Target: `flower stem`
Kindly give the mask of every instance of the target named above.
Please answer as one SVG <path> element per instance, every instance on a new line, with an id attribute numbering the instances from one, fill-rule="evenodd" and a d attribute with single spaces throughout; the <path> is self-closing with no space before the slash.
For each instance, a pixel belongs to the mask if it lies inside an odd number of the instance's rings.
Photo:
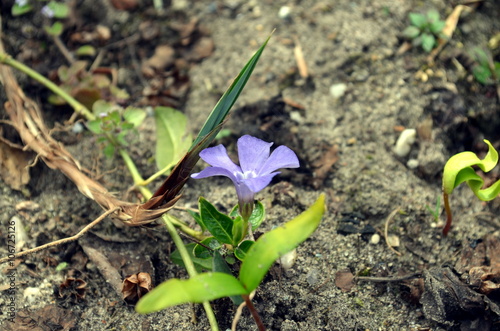
<path id="1" fill-rule="evenodd" d="M 91 112 L 83 105 L 62 89 L 51 81 L 39 73 L 18 61 L 14 60 L 10 55 L 4 53 L 0 53 L 0 62 L 10 66 L 26 74 L 48 88 L 54 93 L 58 95 L 66 101 L 75 111 L 83 116 L 88 120 L 93 120 L 97 117 Z"/>

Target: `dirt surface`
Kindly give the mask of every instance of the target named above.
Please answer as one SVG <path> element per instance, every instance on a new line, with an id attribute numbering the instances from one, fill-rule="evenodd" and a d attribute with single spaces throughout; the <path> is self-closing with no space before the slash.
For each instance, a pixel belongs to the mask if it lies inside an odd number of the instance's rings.
<path id="1" fill-rule="evenodd" d="M 402 31 L 408 24 L 408 13 L 437 9 L 443 18 L 451 14 L 455 4 L 438 1 L 211 1 L 171 1 L 163 15 L 156 15 L 149 1 L 140 2 L 134 9 L 118 10 L 107 0 L 77 1 L 61 38 L 71 52 L 80 45 L 77 36 L 95 31 L 97 24 L 108 27 L 112 36 L 107 40 L 90 39 L 96 49 L 107 47 L 100 66 L 117 68 L 118 86 L 132 95 L 126 104 L 175 106 L 186 113 L 195 134 L 227 86 L 262 42 L 276 29 L 249 83 L 241 95 L 226 126 L 231 135 L 218 141 L 234 152 L 236 139 L 245 133 L 292 148 L 300 158 L 301 169 L 286 171 L 258 196 L 269 212 L 262 230 L 268 230 L 296 216 L 314 202 L 322 191 L 327 195 L 327 212 L 317 232 L 298 248 L 296 264 L 286 272 L 276 264 L 257 291 L 254 302 L 268 330 L 500 330 L 499 292 L 481 294 L 477 280 L 469 271 L 474 267 L 492 267 L 491 284 L 498 284 L 499 246 L 498 200 L 482 204 L 464 184 L 450 196 L 455 220 L 448 237 L 441 236 L 444 214 L 437 223 L 426 207 L 434 208 L 441 191 L 441 171 L 448 157 L 459 151 L 472 150 L 484 156 L 486 138 L 499 148 L 498 107 L 494 86 L 484 86 L 474 81 L 467 64 L 467 52 L 475 46 L 484 47 L 500 29 L 500 2 L 487 0 L 461 19 L 453 37 L 431 65 L 422 50 L 414 48 L 397 53 L 403 43 Z M 3 322 L 2 330 L 210 330 L 201 305 L 184 305 L 145 316 L 136 314 L 132 305 L 125 304 L 95 264 L 92 248 L 105 255 L 122 277 L 142 271 L 151 273 L 155 285 L 174 277 L 187 278 L 185 270 L 171 262 L 168 255 L 175 247 L 163 227 L 151 229 L 119 227 L 107 220 L 79 241 L 25 257 L 16 267 L 16 323 Z M 102 213 L 94 202 L 84 197 L 65 176 L 40 163 L 30 169 L 31 180 L 20 192 L 0 180 L 1 256 L 7 256 L 7 224 L 14 219 L 25 228 L 24 249 L 72 235 Z M 44 34 L 38 4 L 33 13 L 15 18 L 9 14 L 13 1 L 2 1 L 1 8 L 4 46 L 12 56 L 55 80 L 54 71 L 67 62 L 51 39 Z M 53 134 L 95 177 L 100 176 L 102 184 L 122 198 L 136 202 L 134 194 L 125 195 L 133 183 L 119 157 L 109 160 L 104 157 L 91 133 L 70 131 Z M 179 206 L 195 207 L 200 194 L 226 211 L 237 201 L 234 189 L 226 178 L 188 181 Z M 145 177 L 154 173 L 154 120 L 148 116 L 129 151 Z M 26 94 L 38 102 L 50 127 L 70 119 L 71 111 L 65 107 L 54 107 L 47 102 L 48 91 L 19 73 L 18 78 Z M 408 156 L 400 157 L 392 151 L 401 130 L 418 127 L 417 138 Z M 212 302 L 221 330 L 229 329 L 236 309 L 227 298 Z M 8 318 L 8 271 L 0 272 L 2 319 Z M 169 45 L 161 59 L 173 48 L 176 58 L 154 66 L 149 62 L 158 45 Z M 378 277 L 416 276 L 394 282 L 350 281 L 352 275 Z M 293 50 L 300 45 L 309 75 L 301 75 Z M 247 310 L 238 324 L 238 330 L 257 330 Z M 67 277 L 85 280 L 85 299 L 79 299 L 78 283 L 67 284 Z M 12 128 L 2 122 L 3 137 L 21 143 Z M 398 242 L 391 251 L 385 243 L 385 235 Z M 346 91 L 335 98 L 330 89 L 335 85 Z M 499 175 L 494 170 L 485 180 L 492 183 Z M 69 264 L 62 272 L 54 269 L 62 261 Z M 499 47 L 492 51 L 499 62 Z M 290 14 L 279 15 L 286 5 Z M 4 110 L 0 109 L 1 119 L 8 119 Z M 189 222 L 188 214 L 175 212 Z M 0 102 L 6 102 L 2 89 Z"/>

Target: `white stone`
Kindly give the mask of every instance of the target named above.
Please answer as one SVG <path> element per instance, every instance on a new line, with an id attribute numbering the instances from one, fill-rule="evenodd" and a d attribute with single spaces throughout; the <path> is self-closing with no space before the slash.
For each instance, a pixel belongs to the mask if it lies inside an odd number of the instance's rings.
<path id="1" fill-rule="evenodd" d="M 297 253 L 296 249 L 295 249 L 291 251 L 282 256 L 278 261 L 284 270 L 286 271 L 292 268 L 297 258 Z"/>
<path id="2" fill-rule="evenodd" d="M 41 297 L 41 291 L 39 288 L 33 287 L 27 287 L 23 292 L 23 296 L 26 301 L 31 304 L 32 304 L 37 300 L 40 295 Z"/>
<path id="3" fill-rule="evenodd" d="M 416 169 L 419 165 L 419 161 L 416 159 L 409 159 L 407 162 L 407 167 L 411 169 Z"/>
<path id="4" fill-rule="evenodd" d="M 404 129 L 406 130 L 402 131 L 398 139 L 394 148 L 393 149 L 394 153 L 400 157 L 404 157 L 408 155 L 409 154 L 411 149 L 411 145 L 415 142 L 416 138 L 416 130 L 414 129 Z"/>
<path id="5" fill-rule="evenodd" d="M 330 92 L 331 96 L 337 99 L 343 96 L 345 93 L 347 89 L 347 85 L 343 83 L 337 83 L 339 84 L 334 84 L 330 86 Z"/>
<path id="6" fill-rule="evenodd" d="M 370 239 L 370 244 L 376 245 L 380 242 L 380 238 L 381 239 L 379 234 L 375 233 L 375 235 L 374 233 Z"/>
<path id="7" fill-rule="evenodd" d="M 290 17 L 291 11 L 291 7 L 287 6 L 282 6 L 279 11 L 278 16 L 282 19 L 286 19 Z"/>

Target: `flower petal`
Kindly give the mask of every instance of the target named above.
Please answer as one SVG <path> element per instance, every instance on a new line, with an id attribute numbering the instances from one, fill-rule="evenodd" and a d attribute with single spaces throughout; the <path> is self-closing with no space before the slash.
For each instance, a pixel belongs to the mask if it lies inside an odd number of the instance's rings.
<path id="1" fill-rule="evenodd" d="M 275 173 L 268 174 L 254 178 L 245 179 L 243 182 L 252 192 L 256 193 L 258 192 L 270 184 L 271 181 L 274 176 L 280 173 L 281 172 L 273 172 Z"/>
<path id="2" fill-rule="evenodd" d="M 207 167 L 200 172 L 198 173 L 193 173 L 191 176 L 192 178 L 197 179 L 209 177 L 214 176 L 223 176 L 227 177 L 231 179 L 235 185 L 235 186 L 238 185 L 238 181 L 234 174 L 230 171 L 225 168 L 219 167 Z"/>
<path id="3" fill-rule="evenodd" d="M 226 169 L 232 173 L 241 172 L 241 168 L 234 163 L 229 157 L 227 153 L 226 148 L 222 145 L 218 145 L 214 147 L 207 148 L 201 151 L 199 155 L 203 160 L 212 166 Z"/>
<path id="4" fill-rule="evenodd" d="M 285 168 L 297 168 L 300 166 L 299 161 L 295 153 L 289 148 L 285 146 L 280 146 L 275 149 L 269 157 L 262 166 L 261 166 L 257 175 L 260 176 L 269 174 L 278 169 Z"/>
<path id="5" fill-rule="evenodd" d="M 260 139 L 253 137 L 249 135 L 244 135 L 238 139 L 237 145 L 238 147 L 238 153 L 240 166 L 243 172 L 253 171 L 257 172 L 268 158 L 270 153 L 270 148 L 273 143 L 268 143 Z"/>

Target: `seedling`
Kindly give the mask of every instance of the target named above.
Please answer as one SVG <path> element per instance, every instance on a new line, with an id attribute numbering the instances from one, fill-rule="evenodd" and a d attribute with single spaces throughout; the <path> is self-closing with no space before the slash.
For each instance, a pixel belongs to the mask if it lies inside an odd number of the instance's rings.
<path id="1" fill-rule="evenodd" d="M 434 222 L 436 222 L 440 219 L 439 218 L 441 207 L 441 199 L 439 195 L 436 200 L 436 204 L 433 211 L 429 205 L 426 205 L 426 208 L 433 217 L 434 218 Z"/>
<path id="2" fill-rule="evenodd" d="M 283 226 L 275 229 L 261 236 L 248 250 L 241 266 L 238 279 L 228 273 L 216 272 L 203 273 L 186 280 L 172 279 L 161 284 L 143 297 L 136 306 L 136 311 L 140 313 L 149 313 L 185 303 L 199 303 L 224 297 L 241 295 L 255 318 L 260 330 L 265 330 L 264 325 L 257 316 L 249 297 L 252 292 L 256 289 L 273 263 L 279 258 L 296 247 L 313 233 L 319 224 L 324 212 L 324 195 L 321 195 L 315 203 L 307 210 L 294 219 L 288 222 Z"/>
<path id="3" fill-rule="evenodd" d="M 449 202 L 448 197 L 457 186 L 464 182 L 468 183 L 467 184 L 478 198 L 483 201 L 489 201 L 495 198 L 500 192 L 500 179 L 489 187 L 482 189 L 484 182 L 483 178 L 477 174 L 472 167 L 477 166 L 484 172 L 488 172 L 492 170 L 498 162 L 498 153 L 488 140 L 483 140 L 488 146 L 488 152 L 483 160 L 479 159 L 475 153 L 467 151 L 459 153 L 451 157 L 445 165 L 443 175 L 443 185 L 442 183 L 444 205 L 447 216 L 447 221 L 442 234 L 446 236 L 451 226 L 452 220 L 452 214 Z"/>
<path id="4" fill-rule="evenodd" d="M 492 55 L 480 48 L 475 48 L 473 52 L 473 57 L 477 63 L 472 67 L 472 72 L 476 80 L 480 83 L 484 85 L 489 85 L 494 84 L 500 82 L 500 62 L 493 61 Z"/>
<path id="5" fill-rule="evenodd" d="M 440 20 L 440 16 L 438 12 L 434 10 L 429 10 L 426 15 L 419 13 L 410 13 L 409 18 L 411 25 L 406 28 L 403 32 L 403 35 L 407 38 L 412 40 L 413 46 L 421 46 L 426 52 L 430 52 L 437 44 L 437 38 L 444 38 L 442 31 L 445 26 L 445 21 Z"/>

